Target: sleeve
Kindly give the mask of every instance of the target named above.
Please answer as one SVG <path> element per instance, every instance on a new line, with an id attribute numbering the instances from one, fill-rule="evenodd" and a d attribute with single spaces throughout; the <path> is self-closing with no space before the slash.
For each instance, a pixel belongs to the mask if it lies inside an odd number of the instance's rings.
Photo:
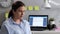
<path id="1" fill-rule="evenodd" d="M 1 31 L 0 33 L 3 34 L 8 34 L 7 28 L 3 25 L 2 24 Z"/>
<path id="2" fill-rule="evenodd" d="M 32 34 L 29 23 L 30 22 L 26 22 L 26 28 L 25 26 L 26 32 L 26 34 Z"/>
<path id="3" fill-rule="evenodd" d="M 1 29 L 1 34 L 14 34 L 14 31 L 8 26 L 10 25 L 4 24 L 2 24 Z"/>

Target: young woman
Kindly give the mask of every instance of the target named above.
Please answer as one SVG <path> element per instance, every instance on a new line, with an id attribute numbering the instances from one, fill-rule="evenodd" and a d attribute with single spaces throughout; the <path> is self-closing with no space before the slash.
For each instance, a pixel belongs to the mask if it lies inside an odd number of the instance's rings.
<path id="1" fill-rule="evenodd" d="M 16 2 L 12 4 L 12 8 L 10 12 L 9 13 L 8 19 L 4 21 L 4 23 L 2 25 L 1 30 L 1 34 L 31 34 L 31 32 L 29 22 L 23 19 L 22 20 L 25 10 L 25 4 L 24 3 L 20 1 L 16 1 Z"/>

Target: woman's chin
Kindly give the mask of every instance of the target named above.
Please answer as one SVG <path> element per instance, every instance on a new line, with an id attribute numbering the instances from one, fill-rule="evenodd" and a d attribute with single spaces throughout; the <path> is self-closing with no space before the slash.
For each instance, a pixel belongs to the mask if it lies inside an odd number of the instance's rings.
<path id="1" fill-rule="evenodd" d="M 24 16 L 19 17 L 22 19 L 23 17 Z"/>

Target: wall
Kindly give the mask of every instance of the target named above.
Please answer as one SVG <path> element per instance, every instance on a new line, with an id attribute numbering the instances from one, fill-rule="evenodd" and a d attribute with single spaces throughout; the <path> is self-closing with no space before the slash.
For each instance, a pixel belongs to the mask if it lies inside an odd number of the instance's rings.
<path id="1" fill-rule="evenodd" d="M 26 4 L 26 6 L 31 6 L 29 5 L 33 6 L 37 6 L 36 5 L 40 6 L 40 10 L 38 11 L 28 11 L 28 9 L 25 13 L 27 14 L 24 15 L 24 19 L 28 20 L 28 15 L 48 15 L 50 17 L 48 18 L 52 17 L 56 18 L 55 19 L 56 24 L 59 28 L 60 24 L 60 6 L 56 6 L 53 4 L 51 4 L 52 8 L 50 9 L 44 9 L 43 4 L 44 6 L 44 0 L 20 0 Z M 4 20 L 4 14 L 7 9 L 8 8 L 5 9 L 0 7 L 0 22 L 1 24 Z M 56 2 L 60 3 L 60 0 L 53 0 Z M 9 7 L 9 9 L 10 9 L 10 8 Z"/>

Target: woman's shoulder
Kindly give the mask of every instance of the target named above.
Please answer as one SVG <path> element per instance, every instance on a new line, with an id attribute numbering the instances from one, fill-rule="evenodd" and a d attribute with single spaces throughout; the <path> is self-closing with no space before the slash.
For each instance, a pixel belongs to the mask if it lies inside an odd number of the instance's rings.
<path id="1" fill-rule="evenodd" d="M 28 21 L 23 19 L 23 22 L 28 22 Z"/>
<path id="2" fill-rule="evenodd" d="M 26 20 L 24 20 L 22 21 L 26 24 L 28 24 L 30 23 Z"/>
<path id="3" fill-rule="evenodd" d="M 9 24 L 10 20 L 11 19 L 6 19 L 3 23 L 2 25 L 7 24 L 5 25 Z"/>

